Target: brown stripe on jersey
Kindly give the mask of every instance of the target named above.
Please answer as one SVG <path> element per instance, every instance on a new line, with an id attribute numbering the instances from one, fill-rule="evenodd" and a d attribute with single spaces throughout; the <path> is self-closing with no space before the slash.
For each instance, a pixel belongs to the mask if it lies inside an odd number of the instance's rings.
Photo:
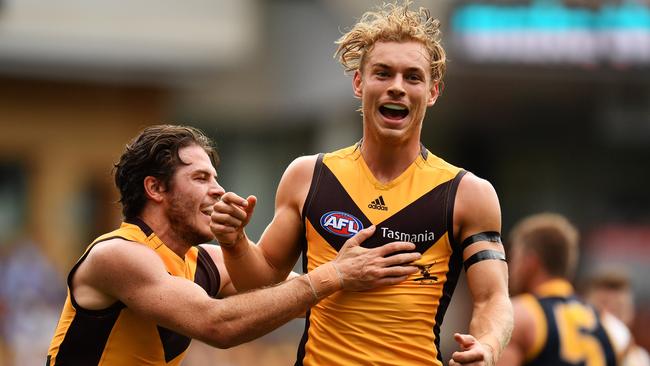
<path id="1" fill-rule="evenodd" d="M 454 180 L 438 185 L 401 210 L 377 225 L 374 235 L 362 243 L 363 247 L 373 248 L 394 241 L 414 241 L 418 252 L 423 253 L 442 237 L 447 230 L 448 195 Z M 334 248 L 338 251 L 348 238 L 331 233 L 322 226 L 320 222 L 322 215 L 332 211 L 340 211 L 352 215 L 361 221 L 363 227 L 369 227 L 371 223 L 347 192 L 333 173 L 326 165 L 322 164 L 317 186 L 312 185 L 309 196 L 310 202 L 303 213 L 320 235 Z M 411 240 L 419 234 L 423 234 L 428 240 Z M 433 233 L 433 238 L 429 239 L 429 233 Z"/>
<path id="2" fill-rule="evenodd" d="M 302 261 L 303 273 L 308 273 L 308 260 L 307 256 L 308 252 L 308 244 L 306 238 L 306 230 L 307 226 L 305 224 L 306 212 L 311 211 L 311 204 L 318 188 L 324 166 L 323 161 L 324 154 L 320 153 L 318 156 L 315 164 L 314 171 L 309 191 L 304 203 L 302 212 L 303 226 L 303 234 L 301 239 L 302 253 Z M 305 355 L 305 346 L 308 340 L 308 333 L 310 322 L 311 309 L 306 311 L 304 331 L 297 350 L 295 366 L 302 366 Z"/>
<path id="3" fill-rule="evenodd" d="M 366 240 L 365 246 L 374 247 L 395 241 L 410 241 L 416 244 L 416 251 L 423 253 L 439 240 L 445 233 L 447 229 L 445 220 L 446 210 L 445 203 L 449 189 L 450 182 L 446 182 L 437 186 L 425 194 L 382 222 L 378 224 L 375 234 L 370 238 Z M 417 240 L 418 233 L 423 235 L 427 240 Z M 399 232 L 395 233 L 397 227 Z M 429 239 L 431 233 L 433 238 Z M 403 232 L 404 236 L 400 237 Z"/>
<path id="4" fill-rule="evenodd" d="M 158 331 L 161 342 L 163 347 L 165 359 L 166 362 L 169 362 L 181 354 L 190 346 L 191 338 L 185 336 L 163 327 L 157 326 Z"/>
<path id="5" fill-rule="evenodd" d="M 296 361 L 293 366 L 303 366 L 303 362 L 305 355 L 305 347 L 308 340 L 308 332 L 310 325 L 310 321 L 311 309 L 307 311 L 305 318 L 305 323 L 304 330 L 299 346 L 297 350 Z M 306 263 L 306 258 L 302 260 Z"/>
<path id="6" fill-rule="evenodd" d="M 151 235 L 153 231 L 144 221 L 139 218 L 135 217 L 130 219 L 125 220 L 125 222 L 138 226 L 147 237 Z"/>
<path id="7" fill-rule="evenodd" d="M 309 191 L 304 203 L 302 213 L 302 217 L 304 222 L 306 212 L 310 210 L 312 201 L 316 191 L 319 185 L 320 180 L 323 166 L 324 166 L 323 162 L 324 154 L 320 153 L 317 157 L 311 182 Z"/>
<path id="8" fill-rule="evenodd" d="M 440 299 L 440 303 L 436 313 L 434 329 L 435 340 L 435 344 L 438 351 L 437 358 L 442 363 L 443 361 L 440 346 L 440 329 L 447 309 L 449 305 L 457 283 L 462 267 L 462 249 L 459 244 L 454 235 L 454 225 L 453 221 L 455 201 L 458 186 L 466 171 L 461 170 L 454 178 L 448 186 L 448 190 L 445 204 L 446 210 L 445 215 L 447 226 L 448 237 L 452 251 L 449 261 L 449 269 L 447 273 L 447 280 L 443 287 L 442 295 Z"/>
<path id="9" fill-rule="evenodd" d="M 73 320 L 69 326 L 65 336 L 60 346 L 55 362 L 56 366 L 73 365 L 97 365 L 102 355 L 107 341 L 114 325 L 119 316 L 120 311 L 115 311 L 102 315 L 98 315 L 90 314 L 88 311 L 82 312 L 77 311 Z"/>
<path id="10" fill-rule="evenodd" d="M 321 164 L 318 180 L 314 179 L 309 195 L 310 202 L 305 208 L 304 214 L 306 219 L 310 221 L 312 225 L 321 236 L 334 248 L 338 251 L 349 237 L 342 236 L 334 234 L 325 229 L 320 223 L 321 217 L 325 214 L 331 211 L 338 211 L 346 213 L 355 217 L 361 221 L 362 225 L 361 229 L 371 225 L 370 221 L 356 204 L 329 168 L 325 164 Z M 366 240 L 361 246 L 369 247 L 369 240 Z"/>
<path id="11" fill-rule="evenodd" d="M 216 298 L 218 294 L 220 285 L 220 278 L 218 269 L 208 253 L 205 249 L 199 246 L 198 251 L 197 265 L 194 280 L 194 282 L 203 288 L 211 297 Z M 191 338 L 185 336 L 163 327 L 157 326 L 158 332 L 162 344 L 166 362 L 169 362 L 184 352 L 189 346 L 191 342 Z"/>
<path id="12" fill-rule="evenodd" d="M 218 294 L 220 286 L 220 280 L 219 271 L 214 262 L 206 250 L 199 246 L 198 251 L 197 265 L 194 280 L 194 282 L 203 288 L 211 297 L 216 298 Z"/>

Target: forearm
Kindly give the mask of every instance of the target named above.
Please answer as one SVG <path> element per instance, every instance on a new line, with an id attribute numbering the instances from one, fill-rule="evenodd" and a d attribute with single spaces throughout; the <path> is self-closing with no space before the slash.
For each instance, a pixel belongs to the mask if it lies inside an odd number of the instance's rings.
<path id="1" fill-rule="evenodd" d="M 474 307 L 472 319 L 470 323 L 470 332 L 478 341 L 491 347 L 494 353 L 495 361 L 498 360 L 503 350 L 509 341 L 513 327 L 513 316 L 512 305 L 509 298 L 505 295 L 496 294 L 486 301 L 476 303 Z"/>
<path id="2" fill-rule="evenodd" d="M 222 300 L 216 300 L 217 305 L 211 309 L 213 316 L 211 317 L 214 326 L 213 331 L 219 333 L 207 335 L 204 341 L 220 348 L 226 348 L 244 343 L 259 337 L 277 328 L 292 319 L 302 315 L 310 307 L 323 298 L 341 289 L 340 280 L 330 263 L 318 268 L 308 275 L 304 275 L 285 282 L 279 285 L 233 296 Z"/>
<path id="3" fill-rule="evenodd" d="M 260 247 L 251 241 L 244 235 L 238 245 L 231 247 L 222 247 L 223 255 L 225 264 L 232 282 L 236 289 L 240 292 L 265 286 L 273 285 L 282 281 L 286 278 L 287 274 L 283 273 L 275 268 L 272 264 L 267 261 Z"/>

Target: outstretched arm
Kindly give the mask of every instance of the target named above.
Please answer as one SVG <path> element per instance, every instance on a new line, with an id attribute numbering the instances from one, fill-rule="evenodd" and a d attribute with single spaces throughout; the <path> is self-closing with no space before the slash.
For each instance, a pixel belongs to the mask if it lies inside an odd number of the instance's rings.
<path id="1" fill-rule="evenodd" d="M 224 262 L 223 253 L 220 246 L 212 244 L 201 244 L 200 246 L 207 251 L 218 270 L 220 279 L 220 286 L 218 294 L 218 298 L 223 298 L 237 294 L 237 290 L 232 283 L 231 279 Z M 291 271 L 285 280 L 287 281 L 300 276 L 301 274 Z"/>
<path id="2" fill-rule="evenodd" d="M 298 258 L 300 251 L 299 245 L 303 229 L 301 214 L 301 207 L 307 195 L 317 156 L 300 157 L 292 162 L 283 175 L 276 194 L 275 213 L 272 221 L 262 235 L 257 245 L 246 237 L 244 228 L 251 218 L 256 200 L 253 196 L 245 199 L 231 192 L 224 194 L 221 201 L 214 206 L 211 228 L 222 248 L 224 259 L 232 281 L 236 288 L 241 291 L 277 283 L 284 280 L 290 272 Z"/>
<path id="3" fill-rule="evenodd" d="M 503 260 L 485 258 L 504 256 L 503 244 L 479 239 L 464 249 L 462 258 L 468 266 L 466 273 L 469 288 L 473 298 L 473 311 L 470 323 L 469 335 L 456 334 L 455 338 L 462 350 L 453 354 L 450 366 L 467 364 L 478 365 L 494 365 L 499 358 L 503 349 L 510 339 L 513 323 L 512 306 L 508 296 L 507 275 L 507 265 Z M 469 237 L 480 233 L 501 231 L 500 207 L 496 193 L 490 183 L 471 174 L 467 174 L 460 182 L 456 199 L 454 216 L 455 236 L 462 242 Z"/>
<path id="4" fill-rule="evenodd" d="M 152 320 L 160 325 L 217 347 L 226 348 L 249 341 L 267 333 L 301 314 L 321 299 L 339 290 L 361 290 L 398 283 L 417 271 L 416 267 L 399 265 L 420 259 L 419 253 L 406 253 L 384 257 L 395 251 L 413 251 L 413 243 L 393 243 L 383 247 L 368 249 L 360 247 L 360 243 L 374 233 L 374 226 L 361 231 L 347 242 L 334 260 L 316 268 L 307 275 L 300 276 L 276 286 L 219 299 L 210 298 L 204 290 L 192 281 L 169 274 L 159 256 L 151 249 L 143 245 L 119 239 L 103 242 L 94 247 L 74 275 L 72 288 L 78 303 L 85 308 L 94 309 L 104 308 L 119 300 L 134 312 Z"/>

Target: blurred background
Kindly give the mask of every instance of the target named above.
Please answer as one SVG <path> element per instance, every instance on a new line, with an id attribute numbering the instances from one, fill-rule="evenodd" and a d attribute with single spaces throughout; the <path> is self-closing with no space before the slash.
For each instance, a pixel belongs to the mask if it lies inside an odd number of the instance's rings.
<path id="1" fill-rule="evenodd" d="M 0 365 L 42 365 L 65 295 L 65 276 L 84 248 L 97 235 L 115 228 L 122 218 L 110 172 L 127 142 L 144 126 L 161 123 L 189 124 L 203 129 L 216 140 L 222 160 L 218 176 L 223 187 L 243 195 L 256 194 L 260 201 L 247 233 L 256 240 L 272 217 L 275 189 L 285 167 L 297 156 L 346 147 L 361 138 L 361 122 L 350 81 L 333 58 L 335 39 L 378 1 L 360 0 L 187 0 L 182 2 L 170 0 L 0 0 Z M 426 116 L 422 141 L 433 153 L 492 182 L 501 198 L 504 234 L 523 216 L 544 210 L 565 214 L 582 230 L 583 244 L 578 281 L 603 268 L 622 268 L 632 277 L 638 310 L 633 330 L 638 342 L 648 349 L 650 342 L 650 289 L 647 266 L 650 248 L 650 1 L 600 0 L 519 0 L 469 1 L 433 0 L 414 2 L 429 9 L 442 21 L 443 43 L 449 54 L 444 93 Z M 287 365 L 293 363 L 304 322 L 298 319 L 259 340 L 228 350 L 215 350 L 194 341 L 184 365 Z M 443 351 L 446 358 L 456 349 L 449 333 L 466 330 L 470 312 L 468 292 L 461 281 L 443 326 Z"/>

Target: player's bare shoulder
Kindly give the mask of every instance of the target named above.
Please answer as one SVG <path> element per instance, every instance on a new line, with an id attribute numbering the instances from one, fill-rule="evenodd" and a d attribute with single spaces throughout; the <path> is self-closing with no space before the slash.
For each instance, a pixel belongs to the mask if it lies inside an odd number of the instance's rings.
<path id="1" fill-rule="evenodd" d="M 113 267 L 128 268 L 133 264 L 136 269 L 141 267 L 142 262 L 147 262 L 154 258 L 159 258 L 152 249 L 143 244 L 120 238 L 114 238 L 95 244 L 88 254 L 85 262 L 91 266 L 103 271 L 108 271 L 114 269 Z M 159 260 L 154 262 L 161 262 Z"/>
<path id="2" fill-rule="evenodd" d="M 120 238 L 113 238 L 96 244 L 88 251 L 74 273 L 72 279 L 72 290 L 77 301 L 81 306 L 90 309 L 103 309 L 115 302 L 120 296 L 119 287 L 139 277 L 151 270 L 160 270 L 162 263 L 156 254 L 149 247 Z"/>
<path id="3" fill-rule="evenodd" d="M 310 182 L 311 180 L 318 155 L 308 155 L 306 156 L 302 156 L 295 159 L 291 162 L 285 171 L 283 177 L 283 182 L 285 179 L 291 180 L 292 183 L 296 183 L 304 181 Z"/>
<path id="4" fill-rule="evenodd" d="M 286 169 L 279 185 L 276 198 L 277 202 L 290 202 L 301 209 L 308 193 L 318 155 L 308 155 L 299 157 L 292 161 Z"/>
<path id="5" fill-rule="evenodd" d="M 467 173 L 462 179 L 459 184 L 455 200 L 454 213 L 454 222 L 461 225 L 468 224 L 473 224 L 477 222 L 481 222 L 486 226 L 500 229 L 501 219 L 500 205 L 496 191 L 492 184 L 487 180 L 479 177 L 471 173 Z"/>

